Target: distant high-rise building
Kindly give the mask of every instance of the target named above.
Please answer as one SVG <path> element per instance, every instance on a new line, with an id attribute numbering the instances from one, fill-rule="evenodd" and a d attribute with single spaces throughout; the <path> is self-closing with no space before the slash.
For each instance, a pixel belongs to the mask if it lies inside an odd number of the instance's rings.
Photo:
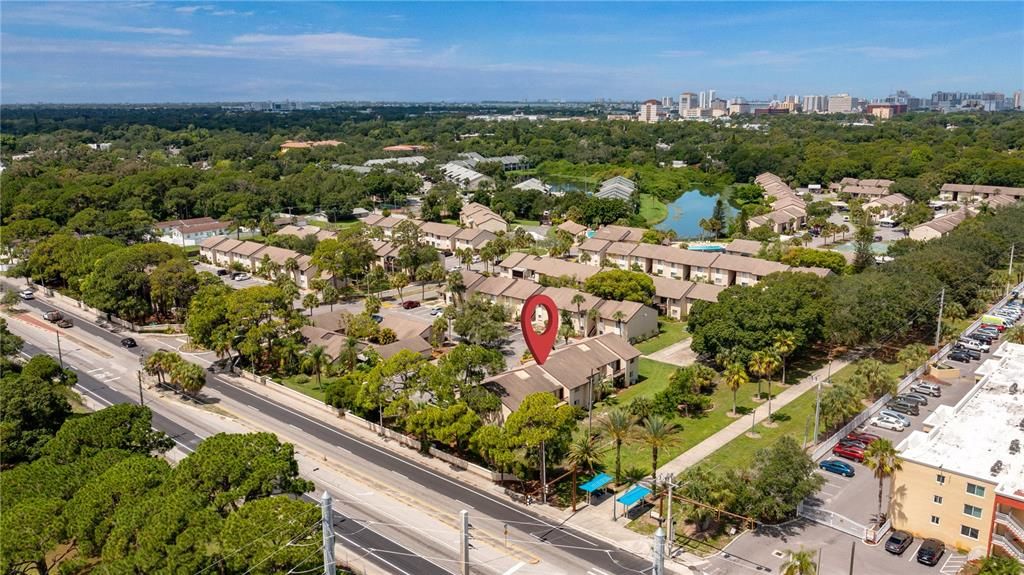
<path id="1" fill-rule="evenodd" d="M 686 110 L 698 107 L 697 95 L 690 92 L 685 92 L 679 95 L 679 104 L 678 106 L 679 114 L 682 118 Z"/>
<path id="2" fill-rule="evenodd" d="M 671 97 L 667 96 L 662 98 L 662 107 L 666 109 L 667 110 L 671 109 L 673 106 L 673 101 Z"/>
<path id="3" fill-rule="evenodd" d="M 795 95 L 787 95 L 785 98 L 784 103 L 789 104 L 795 104 L 799 103 L 799 97 Z"/>
<path id="4" fill-rule="evenodd" d="M 703 109 L 707 107 L 708 100 L 706 92 L 702 91 L 699 94 L 699 108 Z"/>
<path id="5" fill-rule="evenodd" d="M 822 95 L 809 95 L 805 97 L 804 95 L 802 108 L 805 113 L 822 113 L 827 111 L 827 97 Z"/>
<path id="6" fill-rule="evenodd" d="M 706 103 L 709 108 L 710 106 L 712 101 L 714 101 L 716 96 L 716 91 L 712 89 L 713 90 L 708 90 L 707 102 Z"/>
<path id="7" fill-rule="evenodd" d="M 828 104 L 827 111 L 830 113 L 848 113 L 852 111 L 853 107 L 853 99 L 848 93 L 843 93 L 841 94 L 833 95 L 828 97 Z"/>
<path id="8" fill-rule="evenodd" d="M 651 123 L 658 123 L 662 118 L 662 111 L 658 100 L 652 99 L 643 102 L 643 103 L 638 114 L 638 119 L 640 122 Z"/>
<path id="9" fill-rule="evenodd" d="M 1014 93 L 1013 102 L 1013 107 L 1018 110 L 1022 110 L 1022 98 L 1024 98 L 1024 92 L 1019 90 Z"/>

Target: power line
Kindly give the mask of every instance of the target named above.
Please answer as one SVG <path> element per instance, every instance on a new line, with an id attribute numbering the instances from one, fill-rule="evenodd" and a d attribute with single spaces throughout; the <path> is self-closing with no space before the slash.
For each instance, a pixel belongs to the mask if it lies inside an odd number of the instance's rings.
<path id="1" fill-rule="evenodd" d="M 314 526 L 297 535 L 290 540 L 273 551 L 266 557 L 253 565 L 241 575 L 247 575 L 255 569 L 285 549 L 294 546 L 294 542 L 304 537 L 309 535 L 316 529 L 320 527 L 320 521 L 318 520 Z"/>
<path id="2" fill-rule="evenodd" d="M 295 527 L 294 525 L 289 524 L 267 533 L 266 533 L 244 545 L 218 558 L 202 569 L 192 575 L 200 575 L 216 565 L 223 562 L 226 559 L 270 537 Z M 315 522 L 307 526 L 306 529 L 310 529 L 321 524 L 318 518 Z"/>

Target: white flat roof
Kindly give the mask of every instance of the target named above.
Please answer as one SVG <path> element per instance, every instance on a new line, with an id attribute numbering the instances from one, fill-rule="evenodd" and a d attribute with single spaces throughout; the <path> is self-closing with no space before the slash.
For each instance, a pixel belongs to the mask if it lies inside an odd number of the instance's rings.
<path id="1" fill-rule="evenodd" d="M 996 493 L 1024 500 L 1024 345 L 1005 342 L 994 352 L 994 356 L 980 365 L 976 373 L 981 379 L 956 406 L 941 406 L 924 421 L 933 428 L 928 432 L 915 431 L 897 446 L 903 459 L 996 484 Z M 1021 449 L 1015 454 L 1011 454 L 1009 448 L 1013 439 L 1018 439 Z M 1000 471 L 992 473 L 997 460 L 1003 464 Z"/>

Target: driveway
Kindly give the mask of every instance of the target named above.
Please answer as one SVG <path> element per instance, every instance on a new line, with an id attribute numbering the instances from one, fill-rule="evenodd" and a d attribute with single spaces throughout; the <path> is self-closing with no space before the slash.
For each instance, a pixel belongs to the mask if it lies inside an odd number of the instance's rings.
<path id="1" fill-rule="evenodd" d="M 692 339 L 688 337 L 680 342 L 676 343 L 646 356 L 649 359 L 678 366 L 683 367 L 693 364 L 697 358 L 696 353 L 691 350 L 690 346 Z"/>

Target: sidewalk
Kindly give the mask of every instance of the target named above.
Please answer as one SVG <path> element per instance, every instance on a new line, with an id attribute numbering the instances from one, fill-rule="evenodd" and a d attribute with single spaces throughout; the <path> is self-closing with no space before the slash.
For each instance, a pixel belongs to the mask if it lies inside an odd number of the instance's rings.
<path id="1" fill-rule="evenodd" d="M 693 364 L 696 360 L 696 355 L 690 348 L 692 338 L 688 336 L 684 340 L 647 355 L 643 356 L 648 359 L 683 367 Z"/>
<path id="2" fill-rule="evenodd" d="M 701 461 L 726 444 L 750 430 L 751 422 L 747 416 L 743 416 L 669 462 L 658 468 L 659 472 L 678 474 Z M 834 374 L 849 364 L 851 360 L 847 357 L 832 361 L 831 368 L 827 365 L 817 370 L 796 385 L 791 385 L 773 399 L 772 404 L 773 412 L 777 411 L 817 385 L 815 380 L 824 382 L 830 370 Z M 757 424 L 768 418 L 768 405 L 766 401 L 754 410 L 754 419 Z"/>

